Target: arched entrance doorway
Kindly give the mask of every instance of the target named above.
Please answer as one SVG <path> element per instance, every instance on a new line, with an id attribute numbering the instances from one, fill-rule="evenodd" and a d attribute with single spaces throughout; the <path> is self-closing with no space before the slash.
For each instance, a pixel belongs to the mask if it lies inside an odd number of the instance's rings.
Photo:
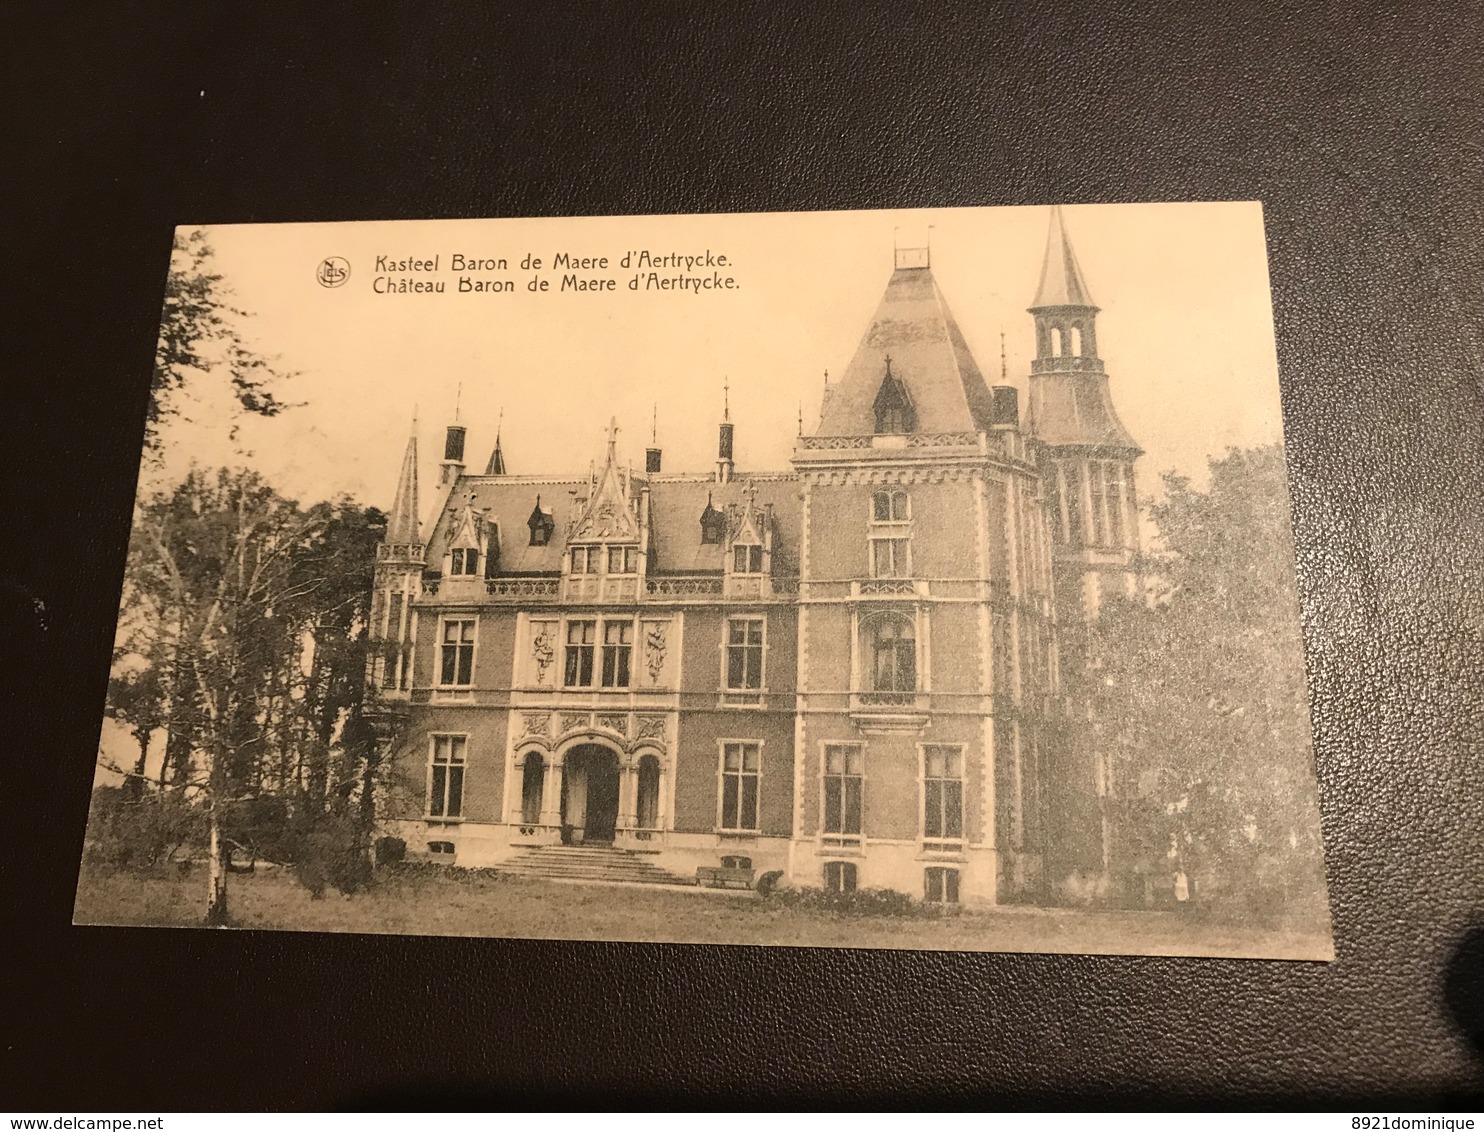
<path id="1" fill-rule="evenodd" d="M 564 842 L 609 844 L 613 843 L 618 814 L 620 774 L 618 756 L 611 748 L 597 744 L 584 744 L 568 751 L 563 760 L 562 821 Z"/>

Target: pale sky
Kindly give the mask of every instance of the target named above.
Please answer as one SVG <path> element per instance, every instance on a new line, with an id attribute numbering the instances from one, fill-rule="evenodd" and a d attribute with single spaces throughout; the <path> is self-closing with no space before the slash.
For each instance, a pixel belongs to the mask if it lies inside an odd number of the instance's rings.
<path id="1" fill-rule="evenodd" d="M 620 453 L 641 467 L 656 404 L 665 471 L 710 471 L 725 381 L 736 431 L 738 468 L 787 470 L 801 403 L 807 432 L 816 426 L 824 371 L 842 376 L 892 272 L 894 235 L 904 247 L 930 240 L 933 272 L 988 381 L 1000 382 L 1000 332 L 1005 332 L 1009 380 L 1024 389 L 1033 347 L 1031 303 L 1041 267 L 1050 209 L 1027 207 L 783 214 L 214 226 L 208 230 L 218 270 L 252 317 L 243 324 L 250 345 L 296 375 L 281 394 L 302 405 L 272 420 L 247 418 L 233 443 L 215 382 L 168 431 L 165 476 L 176 477 L 189 464 L 251 463 L 283 491 L 307 503 L 344 492 L 368 504 L 389 507 L 414 409 L 418 412 L 425 513 L 457 399 L 471 471 L 483 471 L 503 409 L 503 445 L 512 474 L 581 474 L 600 455 L 609 416 L 618 417 Z M 1202 480 L 1208 456 L 1280 438 L 1281 422 L 1261 208 L 1255 203 L 1068 206 L 1065 221 L 1099 314 L 1098 340 L 1120 416 L 1146 453 L 1137 466 L 1140 495 L 1151 494 L 1161 471 L 1173 468 Z M 737 289 L 704 293 L 630 291 L 621 256 L 640 251 L 727 255 Z M 376 257 L 440 259 L 439 270 L 398 277 L 446 282 L 445 294 L 375 294 Z M 562 293 L 552 258 L 559 252 L 608 258 L 614 292 Z M 507 258 L 509 270 L 463 274 L 511 279 L 517 290 L 508 294 L 457 294 L 453 255 Z M 329 255 L 349 261 L 351 277 L 340 287 L 321 287 L 315 269 Z M 529 253 L 544 260 L 551 291 L 532 294 L 520 264 Z"/>

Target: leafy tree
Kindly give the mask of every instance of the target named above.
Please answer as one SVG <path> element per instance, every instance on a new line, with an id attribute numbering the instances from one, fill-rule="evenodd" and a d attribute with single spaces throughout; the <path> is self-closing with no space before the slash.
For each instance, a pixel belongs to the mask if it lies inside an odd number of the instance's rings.
<path id="1" fill-rule="evenodd" d="M 202 230 L 175 233 L 146 418 L 145 453 L 158 453 L 163 422 L 179 413 L 177 394 L 199 376 L 224 368 L 235 402 L 245 412 L 271 418 L 289 406 L 279 398 L 274 388 L 286 375 L 275 370 L 269 361 L 248 347 L 239 323 L 251 316 L 233 305 L 224 277 L 212 270 L 212 250 Z"/>
<path id="2" fill-rule="evenodd" d="M 1166 879 L 1179 869 L 1209 901 L 1272 915 L 1322 914 L 1322 870 L 1286 480 L 1280 445 L 1230 453 L 1210 463 L 1210 486 L 1202 492 L 1178 474 L 1165 475 L 1166 501 L 1151 508 L 1164 550 L 1142 563 L 1148 590 L 1145 601 L 1110 600 L 1088 632 L 1083 660 L 1068 665 L 1070 692 L 1092 704 L 1092 741 L 1115 762 L 1118 872 Z"/>
<path id="3" fill-rule="evenodd" d="M 211 877 L 207 919 L 218 923 L 226 920 L 226 881 L 235 851 L 295 866 L 311 888 L 363 884 L 369 864 L 379 745 L 362 716 L 367 627 L 375 546 L 384 536 L 385 516 L 345 499 L 304 508 L 281 496 L 250 471 L 192 472 L 180 485 L 143 501 L 138 512 L 127 577 L 122 660 L 109 711 L 133 726 L 143 754 L 156 727 L 167 728 L 168 790 L 192 801 L 205 813 Z"/>

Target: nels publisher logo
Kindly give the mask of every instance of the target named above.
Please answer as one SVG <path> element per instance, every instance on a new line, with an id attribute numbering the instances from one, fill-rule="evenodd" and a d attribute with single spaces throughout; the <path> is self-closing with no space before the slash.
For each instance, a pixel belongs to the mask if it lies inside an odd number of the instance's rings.
<path id="1" fill-rule="evenodd" d="M 316 278 L 321 285 L 329 288 L 338 287 L 344 284 L 350 278 L 350 265 L 347 260 L 340 257 L 333 256 L 323 259 L 318 265 L 316 271 Z"/>

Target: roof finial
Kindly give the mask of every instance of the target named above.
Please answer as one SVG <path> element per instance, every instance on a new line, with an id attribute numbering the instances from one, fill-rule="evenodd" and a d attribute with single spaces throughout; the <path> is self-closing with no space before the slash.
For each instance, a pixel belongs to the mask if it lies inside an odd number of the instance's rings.
<path id="1" fill-rule="evenodd" d="M 462 382 L 460 381 L 456 388 L 456 399 L 454 417 L 455 423 L 459 422 Z"/>
<path id="2" fill-rule="evenodd" d="M 619 428 L 615 416 L 610 419 L 610 424 L 608 429 L 607 448 L 607 456 L 610 463 L 614 460 L 616 451 L 616 438 Z"/>
<path id="3" fill-rule="evenodd" d="M 657 445 L 657 402 L 653 405 L 652 426 L 652 444 Z"/>
<path id="4" fill-rule="evenodd" d="M 798 435 L 802 437 L 803 435 L 804 422 L 802 406 L 802 400 L 798 404 Z"/>
<path id="5" fill-rule="evenodd" d="M 497 421 L 497 426 L 496 445 L 499 445 L 502 430 L 503 418 L 503 406 L 501 406 L 498 412 Z"/>
<path id="6" fill-rule="evenodd" d="M 1003 328 L 1000 332 L 1001 360 L 1001 373 L 1002 383 L 1008 384 L 1007 377 L 1006 338 Z"/>
<path id="7" fill-rule="evenodd" d="M 729 421 L 729 376 L 724 374 L 724 408 L 723 421 Z"/>

